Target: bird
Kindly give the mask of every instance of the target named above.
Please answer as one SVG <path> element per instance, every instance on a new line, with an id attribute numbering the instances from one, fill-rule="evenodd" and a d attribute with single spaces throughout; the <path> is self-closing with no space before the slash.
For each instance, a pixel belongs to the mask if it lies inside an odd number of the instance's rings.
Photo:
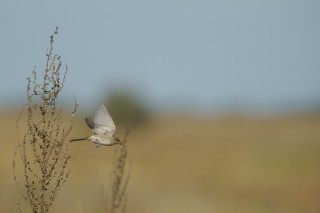
<path id="1" fill-rule="evenodd" d="M 102 104 L 97 107 L 97 108 L 93 121 L 91 117 L 87 117 L 86 116 L 85 121 L 87 125 L 92 131 L 93 135 L 89 137 L 79 138 L 69 140 L 72 142 L 77 141 L 81 141 L 86 140 L 91 141 L 98 147 L 102 145 L 109 146 L 117 144 L 122 144 L 122 142 L 119 137 L 115 137 L 113 136 L 116 129 L 116 127 L 112 118 L 103 104 Z"/>

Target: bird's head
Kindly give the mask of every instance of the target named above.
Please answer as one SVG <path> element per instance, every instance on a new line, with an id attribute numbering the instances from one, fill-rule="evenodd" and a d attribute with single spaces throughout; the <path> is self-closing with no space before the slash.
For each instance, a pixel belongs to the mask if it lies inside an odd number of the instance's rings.
<path id="1" fill-rule="evenodd" d="M 122 142 L 120 138 L 118 137 L 114 137 L 114 142 L 115 144 L 119 144 L 122 145 Z"/>

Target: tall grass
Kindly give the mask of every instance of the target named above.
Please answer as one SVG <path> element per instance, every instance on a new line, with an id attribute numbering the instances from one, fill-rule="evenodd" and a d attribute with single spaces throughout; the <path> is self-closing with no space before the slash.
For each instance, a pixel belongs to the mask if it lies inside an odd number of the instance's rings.
<path id="1" fill-rule="evenodd" d="M 18 212 L 22 212 L 21 205 L 21 201 L 26 201 L 30 206 L 33 212 L 39 212 L 43 213 L 48 212 L 53 204 L 58 193 L 68 178 L 70 167 L 69 165 L 71 157 L 68 152 L 69 135 L 73 127 L 73 120 L 78 106 L 75 100 L 70 122 L 67 126 L 63 126 L 62 112 L 62 108 L 57 101 L 58 97 L 64 86 L 68 69 L 66 65 L 64 66 L 60 56 L 53 53 L 53 46 L 55 37 L 58 33 L 58 27 L 50 37 L 50 47 L 46 54 L 46 65 L 44 70 L 40 75 L 35 67 L 32 73 L 32 77 L 27 78 L 27 99 L 28 101 L 17 122 L 18 145 L 15 152 L 13 162 L 14 179 L 20 195 L 17 207 Z M 27 126 L 26 132 L 20 132 L 23 128 L 20 127 L 21 122 Z M 22 167 L 22 175 L 17 171 Z M 24 113 L 27 118 L 22 120 Z"/>
<path id="2" fill-rule="evenodd" d="M 111 173 L 111 181 L 110 186 L 111 190 L 106 190 L 103 184 L 101 188 L 102 201 L 105 213 L 118 213 L 122 212 L 122 213 L 126 211 L 126 199 L 127 201 L 126 193 L 129 177 L 129 172 L 131 171 L 126 171 L 127 159 L 127 138 L 129 133 L 129 129 L 127 128 L 124 138 L 122 141 L 122 145 L 120 149 L 115 154 L 113 165 L 113 169 Z M 109 195 L 108 197 L 107 192 Z"/>

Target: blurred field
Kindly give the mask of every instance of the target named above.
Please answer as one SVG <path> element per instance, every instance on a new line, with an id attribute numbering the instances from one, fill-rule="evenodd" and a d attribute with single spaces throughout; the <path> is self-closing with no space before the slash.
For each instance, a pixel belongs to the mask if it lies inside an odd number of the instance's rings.
<path id="1" fill-rule="evenodd" d="M 200 119 L 185 116 L 169 115 L 165 117 L 155 117 L 150 119 L 143 124 L 132 129 L 129 138 L 128 147 L 131 171 L 128 192 L 127 212 L 138 213 L 182 212 L 187 213 L 196 212 L 243 213 L 258 212 L 289 213 L 302 212 L 320 212 L 320 115 L 295 116 L 278 118 L 262 118 L 232 117 Z M 110 170 L 112 163 L 112 157 L 117 147 L 102 147 L 98 149 L 91 143 L 79 142 L 71 145 L 70 150 L 74 158 L 70 178 L 65 186 L 59 194 L 51 212 L 103 212 L 100 194 L 100 187 L 103 183 L 108 188 Z M 1 138 L 0 173 L 0 212 L 15 212 L 17 196 L 17 192 L 12 177 L 12 161 L 14 149 L 17 143 L 15 131 L 15 121 L 18 117 L 17 113 L 2 112 L 0 123 Z M 90 134 L 80 115 L 73 132 L 74 136 L 85 136 Z M 121 125 L 116 134 L 121 135 Z"/>

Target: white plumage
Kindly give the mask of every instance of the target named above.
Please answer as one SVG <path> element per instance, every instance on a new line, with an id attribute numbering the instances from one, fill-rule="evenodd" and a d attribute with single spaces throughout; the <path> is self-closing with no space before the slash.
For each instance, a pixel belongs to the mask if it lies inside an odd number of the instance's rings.
<path id="1" fill-rule="evenodd" d="M 101 145 L 104 145 L 109 146 L 115 144 L 122 144 L 121 140 L 118 138 L 113 136 L 115 132 L 116 128 L 112 118 L 103 104 L 102 104 L 98 106 L 93 120 L 89 117 L 85 119 L 85 120 L 87 124 L 92 130 L 93 135 L 89 137 L 82 138 L 76 139 L 71 139 L 71 142 L 74 141 L 88 140 L 91 141 L 98 147 Z"/>
<path id="2" fill-rule="evenodd" d="M 92 131 L 94 134 L 101 135 L 106 135 L 113 136 L 114 133 L 116 129 L 115 125 L 112 118 L 108 112 L 105 106 L 102 104 L 97 107 L 97 111 L 96 111 L 94 119 L 94 127 Z"/>

